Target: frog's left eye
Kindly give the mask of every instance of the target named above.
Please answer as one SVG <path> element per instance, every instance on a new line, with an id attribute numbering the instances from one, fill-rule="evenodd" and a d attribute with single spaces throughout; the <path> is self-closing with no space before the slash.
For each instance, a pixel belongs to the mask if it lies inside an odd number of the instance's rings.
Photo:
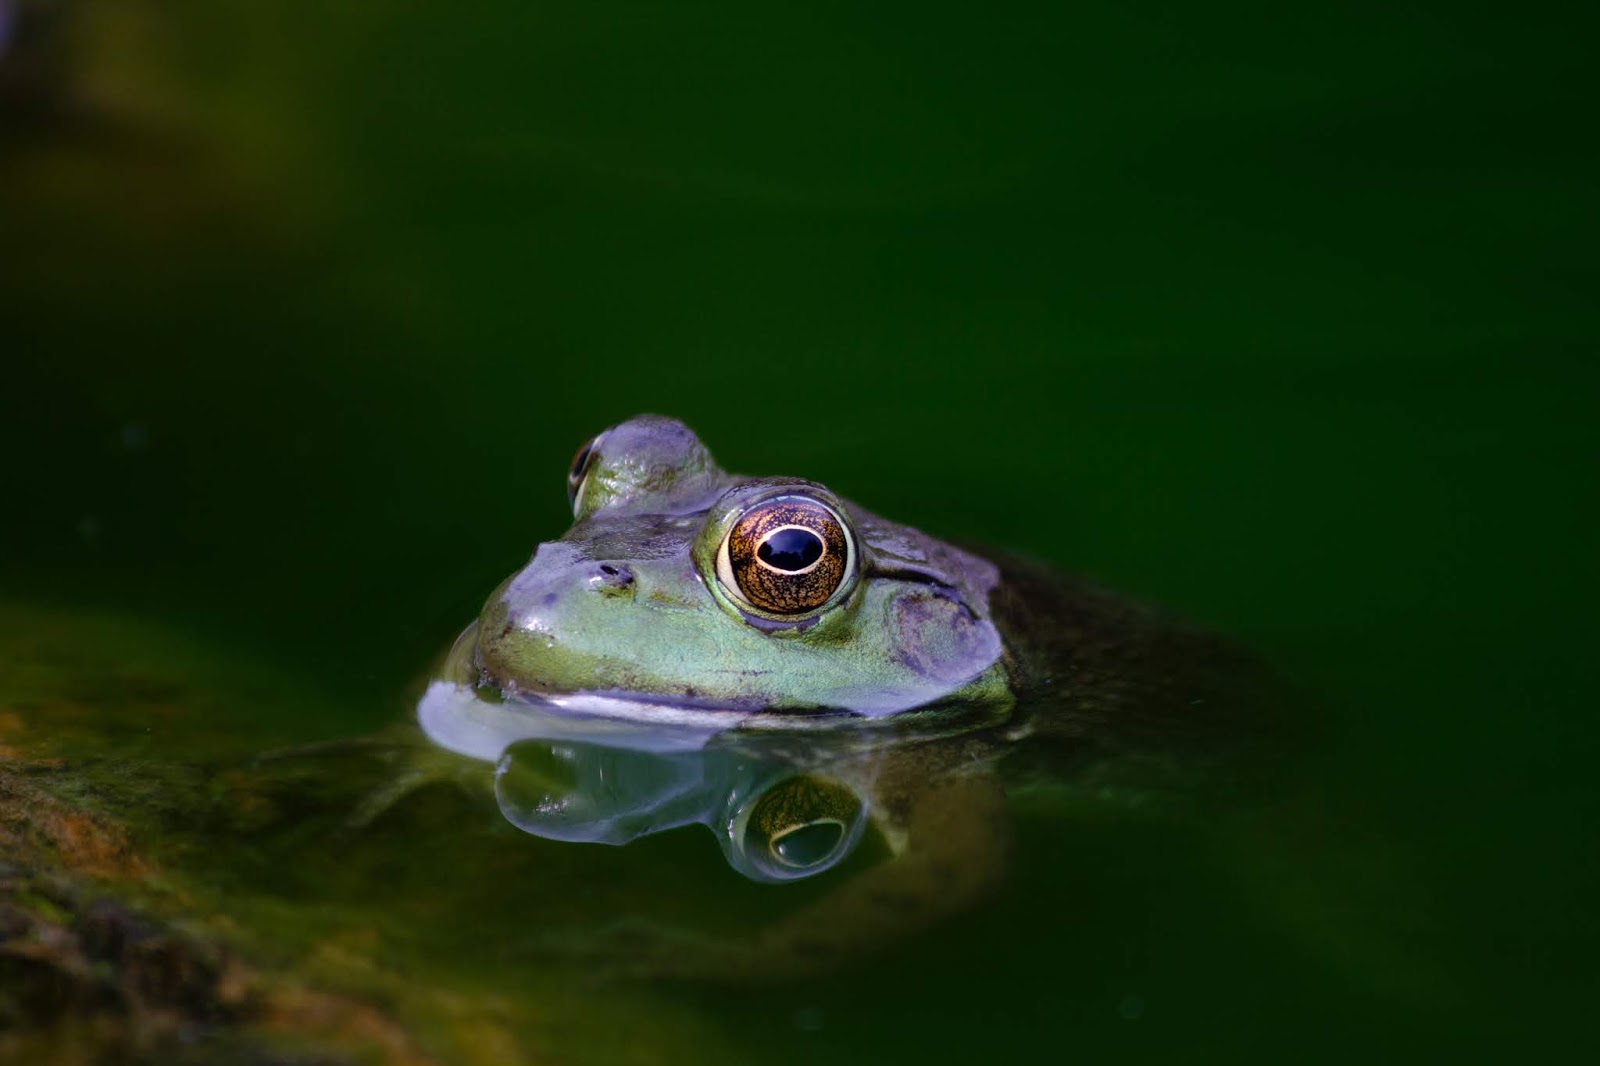
<path id="1" fill-rule="evenodd" d="M 825 606 L 846 583 L 855 566 L 855 545 L 850 531 L 837 512 L 824 503 L 806 496 L 783 496 L 763 501 L 750 508 L 732 525 L 719 547 L 716 574 L 729 595 L 760 612 L 776 615 L 802 615 Z"/>
<path id="2" fill-rule="evenodd" d="M 567 493 L 570 505 L 577 515 L 582 493 L 587 478 L 599 455 L 598 446 L 605 435 L 603 432 L 591 438 L 578 450 L 573 459 L 567 477 Z"/>

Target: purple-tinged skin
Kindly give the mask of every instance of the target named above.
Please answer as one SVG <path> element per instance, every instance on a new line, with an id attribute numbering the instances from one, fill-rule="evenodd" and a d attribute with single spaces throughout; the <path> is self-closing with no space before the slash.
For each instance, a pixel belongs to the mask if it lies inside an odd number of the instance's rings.
<path id="1" fill-rule="evenodd" d="M 888 522 L 802 478 L 743 478 L 723 472 L 693 432 L 676 420 L 646 414 L 606 430 L 583 453 L 570 481 L 576 522 L 562 537 L 539 545 L 531 561 L 492 593 L 476 625 L 474 665 L 508 696 L 593 694 L 649 703 L 772 713 L 834 711 L 875 718 L 946 700 L 992 705 L 1012 699 L 1002 640 L 990 615 L 990 596 L 1000 577 L 995 564 L 914 530 Z M 820 503 L 842 519 L 851 548 L 849 569 L 828 602 L 810 611 L 777 614 L 747 602 L 718 560 L 725 538 L 740 518 L 767 501 L 796 498 Z"/>

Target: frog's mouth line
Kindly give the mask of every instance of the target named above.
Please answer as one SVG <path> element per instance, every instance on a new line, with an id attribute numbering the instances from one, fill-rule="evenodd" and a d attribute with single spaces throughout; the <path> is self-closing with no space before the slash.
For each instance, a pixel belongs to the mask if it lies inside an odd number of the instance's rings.
<path id="1" fill-rule="evenodd" d="M 419 725 L 434 743 L 463 755 L 487 761 L 497 761 L 509 745 L 524 740 L 580 740 L 650 751 L 699 750 L 712 738 L 734 730 L 772 733 L 847 728 L 884 722 L 843 712 L 824 714 L 794 714 L 678 706 L 612 694 L 585 693 L 545 696 L 522 694 L 500 696 L 457 681 L 434 680 L 416 706 Z"/>
<path id="2" fill-rule="evenodd" d="M 512 700 L 602 716 L 658 721 L 666 714 L 682 714 L 726 722 L 730 718 L 766 717 L 789 719 L 838 719 L 867 717 L 845 708 L 821 706 L 774 707 L 757 698 L 739 699 L 720 699 L 695 695 L 670 695 L 619 689 L 564 691 L 542 689 L 499 680 L 486 672 L 480 682 L 480 687 Z"/>
<path id="3" fill-rule="evenodd" d="M 476 687 L 449 680 L 432 681 L 417 704 L 417 720 L 423 731 L 436 745 L 483 761 L 497 761 L 509 746 L 523 740 L 581 740 L 655 751 L 696 750 L 738 721 L 726 712 L 693 711 L 678 715 L 658 708 L 651 718 L 640 714 L 643 705 L 612 699 L 597 703 L 582 697 L 525 698 L 519 697 L 486 699 Z"/>
<path id="4" fill-rule="evenodd" d="M 700 697 L 673 697 L 622 690 L 603 690 L 566 692 L 544 691 L 513 685 L 505 686 L 486 676 L 478 690 L 513 706 L 534 708 L 562 715 L 662 725 L 714 726 L 720 730 L 757 722 L 763 728 L 802 729 L 853 721 L 870 721 L 874 718 L 847 709 L 821 706 L 775 708 L 758 700 L 726 701 Z"/>
<path id="5" fill-rule="evenodd" d="M 680 706 L 613 693 L 577 693 L 565 695 L 502 694 L 495 688 L 482 689 L 459 680 L 439 679 L 431 682 L 417 705 L 418 724 L 435 744 L 463 755 L 493 763 L 511 744 L 524 740 L 580 740 L 639 750 L 660 751 L 699 750 L 715 737 L 735 732 L 752 737 L 762 735 L 832 734 L 845 742 L 872 745 L 918 737 L 941 736 L 996 724 L 1008 717 L 1008 708 L 989 706 L 983 714 L 971 703 L 935 703 L 895 715 L 871 717 L 838 710 L 804 713 Z"/>

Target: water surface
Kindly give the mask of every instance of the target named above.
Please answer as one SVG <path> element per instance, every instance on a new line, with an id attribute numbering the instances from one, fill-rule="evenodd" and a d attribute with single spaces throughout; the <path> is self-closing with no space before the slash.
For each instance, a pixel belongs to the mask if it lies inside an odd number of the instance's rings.
<path id="1" fill-rule="evenodd" d="M 10 460 L 0 490 L 5 745 L 123 782 L 74 799 L 131 826 L 133 852 L 160 874 L 138 899 L 161 914 L 233 914 L 243 951 L 318 988 L 416 1018 L 403 1053 L 449 1061 L 948 1061 L 1075 1052 L 1096 1060 L 1229 1062 L 1573 1052 L 1594 987 L 1593 591 L 1596 157 L 1576 101 L 1593 95 L 1589 29 L 1558 5 L 1483 16 L 1454 9 L 1078 6 L 1069 14 L 833 5 L 753 11 L 409 3 L 311 15 L 233 0 L 201 14 L 86 9 L 12 37 L 0 80 L 0 435 Z M 628 914 L 734 934 L 816 899 L 824 877 L 775 887 L 739 877 L 694 824 L 616 849 L 539 840 L 443 785 L 380 815 L 352 842 L 346 816 L 393 768 L 377 751 L 278 765 L 266 785 L 228 776 L 263 751 L 374 734 L 408 717 L 430 667 L 495 584 L 567 523 L 561 483 L 570 452 L 596 429 L 645 409 L 683 417 L 731 470 L 812 477 L 891 518 L 1092 574 L 1239 639 L 1299 685 L 1316 740 L 1274 799 L 1173 819 L 1046 789 L 1011 794 L 1013 861 L 998 897 L 827 976 L 773 983 L 613 982 L 549 942 Z"/>

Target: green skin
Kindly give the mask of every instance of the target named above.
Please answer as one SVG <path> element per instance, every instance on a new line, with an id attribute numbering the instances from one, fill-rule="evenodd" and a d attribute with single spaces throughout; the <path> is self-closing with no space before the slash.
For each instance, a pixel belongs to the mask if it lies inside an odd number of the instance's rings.
<path id="1" fill-rule="evenodd" d="M 602 433 L 572 471 L 575 524 L 492 594 L 479 620 L 459 640 L 440 684 L 471 696 L 471 714 L 493 727 L 533 707 L 587 698 L 580 711 L 632 719 L 631 727 L 671 734 L 691 711 L 708 752 L 752 753 L 790 768 L 812 787 L 791 785 L 777 823 L 752 839 L 724 840 L 736 852 L 808 823 L 808 808 L 853 793 L 892 857 L 839 883 L 817 902 L 738 943 L 686 944 L 668 935 L 629 930 L 623 955 L 638 974 L 749 979 L 829 969 L 866 948 L 901 938 L 995 890 L 1004 876 L 1011 836 L 1007 795 L 1040 788 L 1103 799 L 1195 798 L 1200 787 L 1230 782 L 1237 742 L 1265 737 L 1258 712 L 1274 701 L 1262 671 L 1231 647 L 1086 583 L 1028 563 L 987 559 L 881 519 L 805 480 L 740 478 L 724 473 L 688 427 L 660 416 L 640 416 Z M 844 518 L 854 536 L 856 564 L 833 597 L 812 614 L 784 619 L 753 610 L 718 576 L 717 553 L 728 530 L 754 501 L 798 493 L 820 501 Z M 775 856 L 739 853 L 735 866 L 772 865 Z M 535 771 L 530 786 L 535 811 L 546 786 Z M 504 742 L 493 740 L 477 757 L 496 759 Z M 573 786 L 550 781 L 551 797 Z"/>
<path id="2" fill-rule="evenodd" d="M 988 603 L 999 574 L 993 563 L 868 513 L 809 481 L 734 477 L 721 470 L 695 435 L 678 421 L 642 415 L 599 436 L 584 470 L 575 472 L 574 525 L 561 539 L 541 545 L 529 565 L 508 579 L 487 601 L 476 637 L 476 662 L 504 692 L 518 694 L 603 693 L 682 706 L 777 712 L 832 710 L 877 717 L 944 700 L 989 704 L 1011 700 L 1011 683 Z M 826 606 L 801 616 L 778 616 L 755 610 L 718 576 L 717 551 L 730 527 L 754 502 L 782 495 L 802 495 L 823 502 L 842 516 L 855 537 L 855 565 Z"/>

